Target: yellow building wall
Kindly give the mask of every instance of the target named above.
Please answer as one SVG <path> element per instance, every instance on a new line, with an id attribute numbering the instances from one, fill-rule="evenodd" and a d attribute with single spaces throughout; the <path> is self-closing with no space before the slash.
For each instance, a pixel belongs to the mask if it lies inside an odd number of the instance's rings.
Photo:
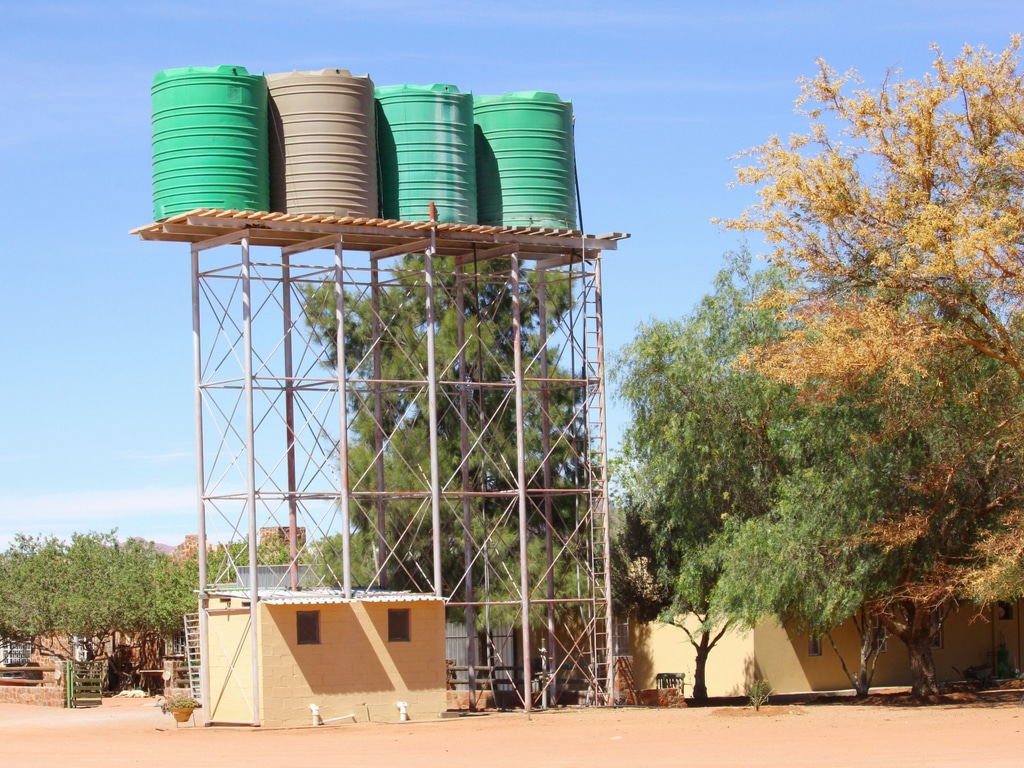
<path id="1" fill-rule="evenodd" d="M 691 694 L 694 677 L 695 651 L 683 629 L 669 624 L 657 622 L 648 624 L 630 624 L 630 645 L 633 658 L 633 676 L 637 690 L 656 688 L 656 675 L 660 673 L 685 673 L 686 696 Z M 725 634 L 718 642 L 707 659 L 706 682 L 709 696 L 739 695 L 745 692 L 747 681 L 753 673 L 755 663 L 753 634 L 732 631 Z M 687 626 L 693 632 L 699 624 L 691 617 Z"/>
<path id="2" fill-rule="evenodd" d="M 748 684 L 757 679 L 766 681 L 771 690 L 778 692 L 788 692 L 813 690 L 808 678 L 808 667 L 803 662 L 807 657 L 807 643 L 793 642 L 785 629 L 773 620 L 761 624 L 751 631 L 757 663 Z M 843 688 L 850 687 L 847 682 L 833 687 Z M 737 694 L 743 695 L 747 689 L 741 689 Z"/>
<path id="3" fill-rule="evenodd" d="M 306 725 L 312 723 L 310 705 L 317 704 L 323 720 L 354 714 L 357 722 L 399 721 L 398 701 L 406 701 L 411 720 L 436 719 L 446 708 L 446 679 L 444 603 L 438 602 L 360 602 L 318 605 L 261 605 L 262 718 L 266 725 Z M 320 645 L 297 644 L 296 612 L 320 610 Z M 410 611 L 411 642 L 388 642 L 388 609 L 406 609 Z"/>
<path id="4" fill-rule="evenodd" d="M 991 612 L 994 645 L 998 650 L 1000 643 L 1005 643 L 1009 657 L 1011 672 L 1020 673 L 1024 662 L 1024 634 L 1022 634 L 1022 620 L 1021 611 L 1024 602 L 1020 601 L 1009 606 L 1010 610 L 1008 615 L 1004 615 L 999 606 L 994 606 Z"/>
<path id="5" fill-rule="evenodd" d="M 820 640 L 821 656 L 810 656 L 808 635 L 768 620 L 749 632 L 729 631 L 710 653 L 707 672 L 709 696 L 744 695 L 754 678 L 765 679 L 776 693 L 843 690 L 853 687 L 827 637 Z M 1021 608 L 1024 602 L 1017 602 L 1007 611 L 996 606 L 983 610 L 967 604 L 947 614 L 942 630 L 941 647 L 933 649 L 937 678 L 941 682 L 961 680 L 967 667 L 995 667 L 1001 643 L 1005 645 L 1012 674 L 1018 672 L 1024 655 Z M 694 651 L 681 629 L 660 623 L 631 626 L 631 649 L 634 667 L 634 679 L 638 688 L 654 688 L 656 674 L 662 672 L 685 672 L 688 691 L 693 679 Z M 906 648 L 897 638 L 888 637 L 884 652 L 878 655 L 872 687 L 907 686 L 911 683 Z M 856 676 L 859 666 L 860 639 L 853 622 L 849 621 L 832 631 L 832 637 L 850 672 Z"/>
<path id="6" fill-rule="evenodd" d="M 1022 655 L 1021 640 L 1021 610 L 1023 603 L 1019 601 L 1009 605 L 1006 613 L 997 605 L 991 606 L 983 612 L 967 608 L 949 616 L 943 630 L 943 649 L 934 651 L 939 679 L 961 679 L 954 667 L 962 672 L 968 667 L 991 667 L 996 673 L 1000 646 L 1005 644 L 1011 675 L 1020 672 Z"/>
<path id="7" fill-rule="evenodd" d="M 207 721 L 217 723 L 252 723 L 256 721 L 256 711 L 252 701 L 252 662 L 250 624 L 250 615 L 247 607 L 243 607 L 240 600 L 213 598 L 210 604 L 211 612 L 208 625 L 208 663 L 210 682 L 210 710 L 207 714 Z M 231 611 L 222 614 L 216 611 Z"/>
<path id="8" fill-rule="evenodd" d="M 1009 619 L 1000 619 L 998 607 L 981 609 L 967 604 L 947 614 L 942 628 L 941 647 L 932 649 L 938 682 L 962 681 L 964 670 L 970 667 L 994 666 L 1000 642 L 1006 644 L 1012 673 L 1017 671 L 1020 655 L 1019 608 L 1019 604 L 1011 607 Z M 757 654 L 773 687 L 780 691 L 818 691 L 851 688 L 836 652 L 825 637 L 821 643 L 821 656 L 808 656 L 808 636 L 804 633 L 788 634 L 776 624 L 766 624 L 758 628 Z M 872 685 L 876 687 L 906 686 L 911 684 L 906 648 L 900 640 L 890 636 L 885 642 L 885 651 L 879 654 Z M 857 674 L 860 639 L 853 622 L 849 621 L 832 632 L 832 637 L 852 674 Z M 802 676 L 807 687 L 798 687 Z M 788 642 L 791 652 L 782 649 Z"/>

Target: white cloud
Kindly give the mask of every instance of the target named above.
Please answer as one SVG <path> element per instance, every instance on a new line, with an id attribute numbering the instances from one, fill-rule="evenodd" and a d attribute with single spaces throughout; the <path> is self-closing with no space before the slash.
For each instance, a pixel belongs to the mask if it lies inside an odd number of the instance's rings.
<path id="1" fill-rule="evenodd" d="M 140 453 L 126 453 L 121 457 L 123 460 L 137 462 L 143 464 L 155 465 L 168 464 L 175 464 L 183 461 L 194 462 L 195 458 L 194 453 L 185 451 L 181 452 L 173 452 L 152 454 Z"/>
<path id="2" fill-rule="evenodd" d="M 196 528 L 196 493 L 193 487 L 154 487 L 128 490 L 99 490 L 35 494 L 29 493 L 0 493 L 0 508 L 3 512 L 0 528 L 0 545 L 7 545 L 16 533 L 52 535 L 63 538 L 76 532 L 105 531 L 117 528 L 119 537 L 135 536 L 164 543 L 176 544 Z"/>

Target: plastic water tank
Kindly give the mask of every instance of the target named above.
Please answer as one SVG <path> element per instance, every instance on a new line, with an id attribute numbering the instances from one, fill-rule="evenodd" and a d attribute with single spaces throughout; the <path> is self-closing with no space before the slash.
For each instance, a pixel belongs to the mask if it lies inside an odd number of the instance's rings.
<path id="1" fill-rule="evenodd" d="M 321 71 L 266 75 L 270 101 L 270 205 L 277 212 L 377 217 L 378 213 L 378 192 L 374 86 L 369 76 L 355 77 L 345 69 L 325 69 Z"/>
<path id="2" fill-rule="evenodd" d="M 524 226 L 574 229 L 576 225 L 576 204 L 572 105 L 550 92 L 528 91 L 495 96 L 479 96 L 474 99 L 474 115 L 476 126 L 477 180 L 479 223 L 489 225 Z"/>
<path id="3" fill-rule="evenodd" d="M 477 223 L 476 182 L 472 95 L 462 93 L 453 85 L 436 84 L 427 86 L 401 85 L 376 88 L 378 151 L 379 155 L 382 213 L 385 218 L 418 221 L 429 220 L 429 203 L 435 203 L 438 221 L 450 223 Z"/>
<path id="4" fill-rule="evenodd" d="M 171 68 L 155 74 L 152 87 L 154 218 L 159 220 L 200 207 L 269 211 L 267 89 L 264 75 L 251 75 L 241 66 Z"/>

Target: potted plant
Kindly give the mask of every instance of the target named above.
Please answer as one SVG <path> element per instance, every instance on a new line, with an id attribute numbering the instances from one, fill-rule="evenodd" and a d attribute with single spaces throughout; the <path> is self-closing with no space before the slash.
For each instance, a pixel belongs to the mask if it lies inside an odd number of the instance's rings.
<path id="1" fill-rule="evenodd" d="M 199 706 L 199 702 L 190 696 L 186 695 L 171 696 L 165 701 L 164 706 L 165 711 L 170 712 L 178 723 L 187 722 L 193 715 L 194 709 Z"/>

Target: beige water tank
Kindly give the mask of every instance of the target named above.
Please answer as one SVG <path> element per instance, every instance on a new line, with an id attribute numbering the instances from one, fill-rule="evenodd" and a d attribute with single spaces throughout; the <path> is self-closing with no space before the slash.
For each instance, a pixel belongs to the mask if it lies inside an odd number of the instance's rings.
<path id="1" fill-rule="evenodd" d="M 369 76 L 356 77 L 344 69 L 326 69 L 316 72 L 295 72 L 266 75 L 270 101 L 270 207 L 275 212 L 371 217 L 378 216 L 378 197 L 374 86 Z"/>

